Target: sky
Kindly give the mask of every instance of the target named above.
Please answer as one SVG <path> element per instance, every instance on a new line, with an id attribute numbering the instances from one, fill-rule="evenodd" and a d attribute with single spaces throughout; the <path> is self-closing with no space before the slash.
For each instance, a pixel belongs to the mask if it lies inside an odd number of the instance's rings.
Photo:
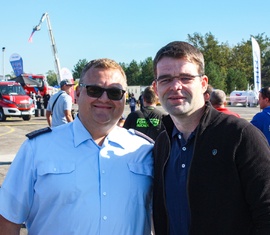
<path id="1" fill-rule="evenodd" d="M 1 0 L 0 11 L 0 48 L 5 47 L 5 51 L 1 50 L 0 63 L 0 73 L 10 74 L 13 70 L 8 60 L 13 53 L 17 53 L 23 58 L 24 73 L 45 74 L 50 70 L 55 70 L 54 58 L 46 20 L 41 24 L 41 30 L 34 33 L 32 43 L 27 42 L 34 26 L 38 25 L 43 13 L 48 12 L 61 69 L 68 68 L 71 72 L 79 60 L 85 59 L 89 61 L 98 58 L 109 58 L 119 62 L 128 64 L 133 60 L 140 62 L 150 57 L 154 58 L 157 51 L 163 46 L 174 40 L 186 41 L 188 34 L 198 33 L 203 36 L 211 32 L 220 43 L 227 43 L 232 46 L 250 39 L 251 35 L 256 36 L 263 33 L 270 38 L 270 1 L 266 0 L 191 0 L 140 0 L 132 1 L 116 0 L 112 1 L 104 0 L 78 0 L 74 1 L 68 0 L 17 0 L 7 1 Z"/>

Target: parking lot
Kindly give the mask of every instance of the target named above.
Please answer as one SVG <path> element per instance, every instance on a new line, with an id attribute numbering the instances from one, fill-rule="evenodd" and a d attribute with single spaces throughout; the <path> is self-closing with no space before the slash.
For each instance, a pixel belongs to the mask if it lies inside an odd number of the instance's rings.
<path id="1" fill-rule="evenodd" d="M 8 163 L 12 161 L 14 157 L 20 146 L 26 138 L 25 135 L 30 132 L 47 126 L 46 118 L 43 116 L 36 117 L 34 115 L 30 121 L 24 121 L 20 118 L 8 118 L 6 122 L 0 122 L 0 162 L 1 166 L 6 163 Z M 255 114 L 260 111 L 259 107 L 244 107 L 240 106 L 232 107 L 229 106 L 228 108 L 235 112 L 240 114 L 241 117 L 249 121 L 250 121 Z M 129 106 L 126 105 L 124 113 L 126 116 L 130 113 Z M 161 106 L 157 106 L 158 109 L 163 110 Z M 2 181 L 0 177 L 0 185 Z"/>

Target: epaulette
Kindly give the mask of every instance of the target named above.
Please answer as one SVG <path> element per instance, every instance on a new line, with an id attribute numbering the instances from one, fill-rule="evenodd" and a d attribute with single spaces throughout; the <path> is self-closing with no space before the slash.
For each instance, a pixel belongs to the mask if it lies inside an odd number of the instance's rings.
<path id="1" fill-rule="evenodd" d="M 130 129 L 128 130 L 135 134 L 145 139 L 151 143 L 154 144 L 155 142 L 153 139 L 141 132 L 134 129 Z"/>
<path id="2" fill-rule="evenodd" d="M 26 137 L 30 138 L 28 139 L 33 139 L 35 137 L 45 133 L 51 132 L 53 130 L 49 127 L 44 127 L 46 128 L 39 129 L 34 131 L 27 134 L 26 133 Z"/>

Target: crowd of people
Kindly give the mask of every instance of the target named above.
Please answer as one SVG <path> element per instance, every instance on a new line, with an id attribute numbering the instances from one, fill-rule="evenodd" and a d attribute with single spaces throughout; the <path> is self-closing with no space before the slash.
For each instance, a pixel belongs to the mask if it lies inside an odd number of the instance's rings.
<path id="1" fill-rule="evenodd" d="M 0 189 L 0 234 L 18 234 L 23 222 L 30 234 L 56 234 L 169 235 L 222 235 L 270 235 L 270 150 L 269 146 L 270 118 L 270 87 L 262 88 L 259 95 L 259 105 L 263 111 L 255 115 L 251 123 L 227 109 L 225 92 L 212 87 L 205 72 L 204 56 L 197 48 L 186 42 L 180 41 L 172 41 L 158 50 L 153 60 L 154 82 L 142 92 L 138 102 L 132 93 L 129 100 L 130 113 L 126 118 L 123 114 L 126 98 L 127 79 L 122 67 L 112 59 L 98 59 L 90 61 L 83 69 L 76 92 L 78 108 L 78 114 L 74 120 L 70 116 L 70 102 L 69 94 L 74 85 L 69 79 L 61 82 L 61 90 L 49 99 L 46 115 L 49 127 L 27 134 L 28 139 L 21 146 L 10 168 Z M 165 113 L 156 110 L 157 99 L 161 104 Z M 139 101 L 140 109 L 135 109 Z"/>

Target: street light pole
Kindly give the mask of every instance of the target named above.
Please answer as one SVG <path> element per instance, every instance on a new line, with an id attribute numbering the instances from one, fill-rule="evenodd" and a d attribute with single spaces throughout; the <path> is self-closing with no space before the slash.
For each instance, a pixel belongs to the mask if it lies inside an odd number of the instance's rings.
<path id="1" fill-rule="evenodd" d="M 6 80 L 5 77 L 5 58 L 4 54 L 5 50 L 5 47 L 2 47 L 3 57 L 3 69 L 2 67 L 3 71 L 3 80 L 5 81 Z"/>

